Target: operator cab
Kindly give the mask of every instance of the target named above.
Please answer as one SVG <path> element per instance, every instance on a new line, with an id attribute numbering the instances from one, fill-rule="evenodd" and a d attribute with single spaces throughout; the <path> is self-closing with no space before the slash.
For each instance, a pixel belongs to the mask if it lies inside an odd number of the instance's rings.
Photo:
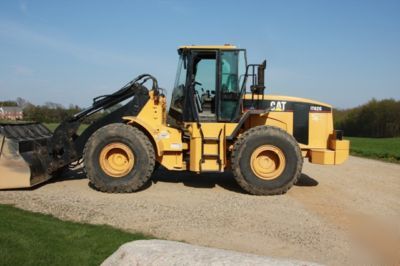
<path id="1" fill-rule="evenodd" d="M 246 51 L 231 45 L 226 45 L 222 46 L 182 46 L 177 50 L 180 56 L 175 84 L 168 116 L 168 122 L 172 125 L 182 125 L 183 122 L 231 122 L 237 120 L 240 115 L 240 102 L 245 84 L 246 76 Z"/>

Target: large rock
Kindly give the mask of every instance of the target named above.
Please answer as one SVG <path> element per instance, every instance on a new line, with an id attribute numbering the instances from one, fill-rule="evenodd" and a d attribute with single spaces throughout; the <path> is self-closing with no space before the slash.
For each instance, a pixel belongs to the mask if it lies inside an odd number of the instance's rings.
<path id="1" fill-rule="evenodd" d="M 277 259 L 250 254 L 193 245 L 173 241 L 159 240 L 140 240 L 127 243 L 123 245 L 114 253 L 103 262 L 101 266 L 148 265 L 223 265 L 286 265 L 317 265 L 319 264 L 292 260 Z"/>

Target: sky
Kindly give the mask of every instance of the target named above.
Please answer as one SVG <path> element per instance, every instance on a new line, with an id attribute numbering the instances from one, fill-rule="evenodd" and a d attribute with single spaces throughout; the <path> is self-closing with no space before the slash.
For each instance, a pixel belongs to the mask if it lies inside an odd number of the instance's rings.
<path id="1" fill-rule="evenodd" d="M 21 96 L 35 104 L 54 102 L 65 105 L 76 104 L 83 107 L 90 105 L 93 97 L 113 92 L 141 73 L 150 73 L 158 78 L 160 86 L 171 92 L 178 61 L 177 46 L 191 44 L 233 44 L 247 49 L 248 63 L 260 63 L 266 58 L 268 62 L 266 73 L 266 93 L 310 98 L 331 104 L 338 108 L 346 108 L 360 105 L 374 98 L 378 99 L 389 98 L 400 99 L 400 1 L 329 1 L 325 0 L 281 1 L 180 1 L 176 0 L 118 1 L 55 1 L 0 0 L 0 100 L 11 100 Z"/>

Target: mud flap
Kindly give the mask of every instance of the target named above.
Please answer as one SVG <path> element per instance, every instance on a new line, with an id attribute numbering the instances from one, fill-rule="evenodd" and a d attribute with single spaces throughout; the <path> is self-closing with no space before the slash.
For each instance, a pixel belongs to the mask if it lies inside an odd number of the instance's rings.
<path id="1" fill-rule="evenodd" d="M 37 123 L 4 123 L 0 125 L 0 189 L 19 188 L 30 187 L 48 180 L 51 176 L 47 173 L 48 157 L 48 143 L 53 134 L 43 124 Z"/>

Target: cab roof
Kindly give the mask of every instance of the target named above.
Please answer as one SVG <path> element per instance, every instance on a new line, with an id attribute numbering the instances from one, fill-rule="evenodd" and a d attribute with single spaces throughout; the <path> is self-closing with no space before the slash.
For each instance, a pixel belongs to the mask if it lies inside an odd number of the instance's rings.
<path id="1" fill-rule="evenodd" d="M 233 45 L 229 44 L 224 44 L 226 45 L 187 45 L 181 46 L 177 49 L 179 50 L 184 49 L 193 49 L 191 50 L 198 49 L 202 49 L 200 50 L 209 49 L 227 50 L 233 49 L 237 49 L 237 47 Z"/>

